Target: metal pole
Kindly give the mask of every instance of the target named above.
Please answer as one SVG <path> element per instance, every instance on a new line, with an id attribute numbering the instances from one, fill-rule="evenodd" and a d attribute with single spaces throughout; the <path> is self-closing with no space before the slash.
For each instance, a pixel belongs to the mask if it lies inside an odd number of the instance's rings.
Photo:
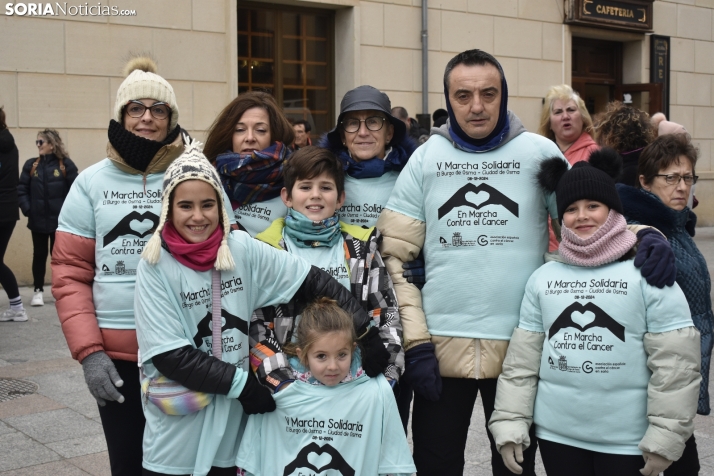
<path id="1" fill-rule="evenodd" d="M 429 130 L 431 125 L 430 120 L 430 113 L 428 107 L 428 22 L 428 0 L 422 0 L 422 29 L 421 33 L 422 47 L 422 114 L 417 115 L 417 119 L 421 126 Z"/>

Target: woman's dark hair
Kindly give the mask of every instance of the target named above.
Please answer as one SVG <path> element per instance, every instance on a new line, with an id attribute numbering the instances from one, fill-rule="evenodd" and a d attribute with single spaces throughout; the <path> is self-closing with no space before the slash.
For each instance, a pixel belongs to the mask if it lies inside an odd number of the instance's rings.
<path id="1" fill-rule="evenodd" d="M 285 163 L 283 172 L 284 180 L 284 185 L 287 191 L 288 197 L 292 197 L 292 190 L 295 183 L 300 180 L 308 180 L 319 176 L 325 173 L 335 181 L 338 197 L 341 197 L 344 190 L 344 171 L 342 162 L 328 149 L 315 146 L 306 146 L 293 153 Z"/>
<path id="2" fill-rule="evenodd" d="M 639 157 L 638 166 L 638 175 L 644 176 L 646 185 L 651 184 L 655 177 L 660 171 L 668 168 L 673 164 L 680 164 L 680 156 L 685 156 L 691 162 L 693 175 L 698 157 L 698 152 L 697 148 L 693 146 L 686 134 L 668 134 L 659 137 L 646 147 L 644 149 Z M 642 188 L 639 179 L 636 184 L 638 188 Z"/>
<path id="3" fill-rule="evenodd" d="M 287 146 L 291 145 L 294 141 L 294 130 L 274 99 L 270 94 L 258 91 L 251 91 L 239 95 L 224 108 L 210 127 L 203 152 L 210 162 L 214 163 L 218 155 L 232 150 L 232 138 L 236 125 L 247 110 L 257 107 L 266 110 L 269 118 L 270 132 L 270 142 L 281 142 Z"/>
<path id="4" fill-rule="evenodd" d="M 620 154 L 627 153 L 645 147 L 655 139 L 654 129 L 649 119 L 649 115 L 643 111 L 626 105 L 616 100 L 608 104 L 605 114 L 596 127 L 596 139 L 599 145 L 613 148 Z"/>
<path id="5" fill-rule="evenodd" d="M 6 115 L 4 111 L 3 106 L 0 106 L 0 130 L 3 130 L 7 128 L 6 121 Z"/>

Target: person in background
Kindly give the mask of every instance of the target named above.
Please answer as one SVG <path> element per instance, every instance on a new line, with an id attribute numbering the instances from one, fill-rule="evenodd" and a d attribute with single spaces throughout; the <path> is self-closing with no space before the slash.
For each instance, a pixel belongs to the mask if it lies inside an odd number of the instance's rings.
<path id="1" fill-rule="evenodd" d="M 519 475 L 523 449 L 530 445 L 528 429 L 534 421 L 543 463 L 548 476 L 588 475 L 593 476 L 656 476 L 682 457 L 692 432 L 700 380 L 699 332 L 693 325 L 684 294 L 678 285 L 661 289 L 648 284 L 632 262 L 637 239 L 627 226 L 613 177 L 619 173 L 623 159 L 611 149 L 593 153 L 588 162 L 578 162 L 570 169 L 559 159 L 543 161 L 537 177 L 542 189 L 556 193 L 558 213 L 564 235 L 557 255 L 530 275 L 521 306 L 519 324 L 514 331 L 498 382 L 495 408 L 489 424 L 506 466 Z M 566 294 L 553 282 L 573 285 Z M 594 290 L 592 283 L 618 283 Z"/>
<path id="2" fill-rule="evenodd" d="M 432 115 L 433 123 L 433 128 L 439 128 L 446 123 L 448 117 L 448 113 L 445 109 L 441 109 L 441 108 L 434 111 Z"/>
<path id="3" fill-rule="evenodd" d="M 142 474 L 142 440 L 145 422 L 140 389 L 134 301 L 136 273 L 148 233 L 158 225 L 161 212 L 160 198 L 164 171 L 184 150 L 184 138 L 180 133 L 178 104 L 172 86 L 156 72 L 156 63 L 148 57 L 135 57 L 128 62 L 124 70 L 126 77 L 119 87 L 108 130 L 107 157 L 83 171 L 75 181 L 60 213 L 55 245 L 52 256 L 52 289 L 60 322 L 72 356 L 81 363 L 88 388 L 98 404 L 113 476 L 136 476 Z"/>
<path id="4" fill-rule="evenodd" d="M 619 183 L 617 189 L 623 204 L 625 217 L 629 223 L 653 226 L 665 235 L 671 244 L 674 254 L 677 272 L 676 281 L 684 293 L 692 319 L 701 336 L 701 370 L 702 380 L 700 385 L 697 412 L 702 415 L 709 415 L 711 411 L 708 387 L 712 350 L 714 343 L 714 318 L 710 294 L 711 288 L 711 278 L 706 261 L 693 239 L 697 217 L 687 205 L 690 189 L 697 181 L 695 169 L 698 153 L 685 134 L 671 134 L 660 136 L 643 150 L 640 156 L 638 184 L 635 188 Z M 665 476 L 696 475 L 699 470 L 698 453 L 694 437 L 692 436 L 681 459 L 673 464 Z"/>
<path id="5" fill-rule="evenodd" d="M 340 112 L 335 127 L 320 139 L 319 146 L 330 150 L 340 159 L 345 170 L 345 202 L 338 212 L 341 220 L 346 223 L 369 228 L 375 226 L 378 218 L 391 193 L 397 178 L 416 148 L 414 141 L 409 137 L 405 123 L 391 114 L 391 104 L 388 96 L 370 85 L 363 85 L 347 92 L 341 101 Z"/>
<path id="6" fill-rule="evenodd" d="M 18 167 L 19 153 L 12 135 L 7 127 L 5 109 L 0 106 L 0 284 L 7 295 L 11 306 L 0 314 L 0 321 L 9 321 L 22 322 L 28 320 L 27 314 L 24 308 L 15 276 L 11 269 L 4 263 L 4 257 L 16 223 L 19 219 L 18 202 Z"/>
<path id="7" fill-rule="evenodd" d="M 44 306 L 43 290 L 48 252 L 51 256 L 54 244 L 59 215 L 66 197 L 78 173 L 78 169 L 69 157 L 58 132 L 52 129 L 45 129 L 37 134 L 38 157 L 27 160 L 23 167 L 18 187 L 19 208 L 28 219 L 28 227 L 32 232 L 33 252 L 32 272 L 34 283 L 34 293 L 31 302 L 32 306 Z"/>
<path id="8" fill-rule="evenodd" d="M 604 114 L 597 127 L 596 141 L 600 146 L 614 148 L 623 158 L 623 169 L 621 177 L 615 181 L 634 187 L 638 182 L 638 160 L 643 149 L 655 139 L 656 135 L 654 128 L 647 113 L 617 101 L 609 103 Z"/>
<path id="9" fill-rule="evenodd" d="M 480 50 L 469 50 L 458 54 L 447 63 L 443 79 L 444 95 L 450 118 L 414 154 L 400 175 L 376 226 L 384 236 L 380 250 L 395 287 L 403 328 L 406 367 L 404 375 L 415 391 L 412 427 L 415 463 L 419 474 L 453 476 L 463 474 L 465 447 L 475 401 L 480 392 L 486 421 L 493 410 L 497 381 L 514 327 L 519 320 L 519 305 L 529 276 L 543 263 L 548 241 L 547 216 L 557 217 L 554 194 L 543 191 L 533 180 L 541 161 L 555 156 L 568 165 L 555 143 L 543 137 L 526 131 L 520 120 L 508 109 L 508 86 L 501 64 L 492 55 Z M 425 259 L 426 283 L 421 291 L 404 280 L 402 264 L 414 259 L 423 249 Z M 488 431 L 491 448 L 493 475 L 510 475 Z M 526 450 L 524 473 L 534 475 L 535 445 Z M 670 250 L 664 238 L 640 246 L 645 254 L 652 248 Z M 674 274 L 666 262 L 653 281 Z"/>
<path id="10" fill-rule="evenodd" d="M 425 135 L 428 139 L 429 132 L 421 127 L 419 123 L 413 118 L 409 117 L 407 110 L 404 107 L 398 106 L 391 109 L 391 114 L 405 123 L 409 135 L 416 143 L 422 143 L 421 138 Z"/>
<path id="11" fill-rule="evenodd" d="M 298 150 L 303 147 L 310 145 L 312 145 L 310 133 L 311 131 L 311 127 L 309 122 L 305 120 L 297 120 L 292 123 L 295 135 L 295 139 L 293 143 L 293 149 Z"/>
<path id="12" fill-rule="evenodd" d="M 351 316 L 338 307 L 334 301 L 323 298 L 306 306 L 297 325 L 295 343 L 290 345 L 290 361 L 295 381 L 289 388 L 275 395 L 277 409 L 272 414 L 250 415 L 237 457 L 238 465 L 246 470 L 246 475 L 329 474 L 411 476 L 415 470 L 406 437 L 401 428 L 391 389 L 384 377 L 368 378 L 361 366 L 360 351 Z M 285 422 L 296 421 L 328 421 L 326 431 L 333 436 L 320 437 L 291 428 Z M 346 422 L 350 431 L 329 431 L 330 422 Z M 325 458 L 324 463 L 317 463 L 313 458 L 321 453 Z M 323 466 L 318 470 L 296 470 L 313 466 Z"/>
<path id="13" fill-rule="evenodd" d="M 288 157 L 295 135 L 292 127 L 273 97 L 266 92 L 252 91 L 239 95 L 224 108 L 210 127 L 204 149 L 207 159 L 217 168 L 224 188 L 230 200 L 239 227 L 253 236 L 266 229 L 275 218 L 285 216 L 287 209 L 279 196 L 283 185 L 283 173 L 284 161 Z"/>
<path id="14" fill-rule="evenodd" d="M 580 161 L 587 160 L 591 153 L 600 148 L 592 138 L 593 130 L 593 124 L 584 102 L 580 97 L 569 85 L 564 85 L 553 86 L 548 92 L 544 100 L 538 134 L 553 140 L 558 146 L 571 166 Z M 549 226 L 549 251 L 553 251 L 558 248 L 558 240 L 552 226 Z"/>

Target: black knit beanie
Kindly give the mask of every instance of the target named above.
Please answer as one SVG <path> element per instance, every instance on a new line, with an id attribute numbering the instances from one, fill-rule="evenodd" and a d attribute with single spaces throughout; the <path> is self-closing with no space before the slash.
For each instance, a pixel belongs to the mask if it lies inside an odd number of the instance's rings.
<path id="1" fill-rule="evenodd" d="M 561 223 L 566 208 L 578 200 L 587 199 L 598 201 L 621 214 L 624 214 L 622 204 L 615 186 L 615 178 L 620 174 L 622 167 L 622 158 L 612 149 L 604 148 L 592 153 L 588 161 L 581 161 L 573 165 L 571 169 L 567 171 L 567 164 L 563 159 L 557 158 L 548 159 L 543 161 L 538 176 L 539 184 L 550 191 L 555 191 L 558 216 Z"/>

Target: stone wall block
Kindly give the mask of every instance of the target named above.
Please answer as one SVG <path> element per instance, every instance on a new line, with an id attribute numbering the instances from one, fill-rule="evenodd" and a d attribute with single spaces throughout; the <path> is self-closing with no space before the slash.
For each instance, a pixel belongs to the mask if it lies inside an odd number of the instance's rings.
<path id="1" fill-rule="evenodd" d="M 409 7 L 394 5 L 384 5 L 384 45 L 388 47 L 397 47 L 404 48 L 421 49 L 421 8 Z"/>
<path id="2" fill-rule="evenodd" d="M 692 39 L 676 38 L 671 38 L 671 50 L 670 63 L 671 71 L 694 72 L 695 70 L 695 43 Z"/>
<path id="3" fill-rule="evenodd" d="M 385 5 L 381 3 L 371 2 L 361 2 L 361 17 L 363 21 L 360 22 L 361 36 L 361 44 L 365 45 L 384 46 L 385 28 L 384 13 Z"/>
<path id="4" fill-rule="evenodd" d="M 216 118 L 220 112 L 230 101 L 228 88 L 226 84 L 222 83 L 197 82 L 193 84 L 193 128 L 197 130 L 207 130 Z"/>
<path id="5" fill-rule="evenodd" d="M 542 22 L 496 17 L 494 20 L 495 42 L 494 40 L 495 47 L 493 52 L 495 56 L 507 56 L 519 58 L 525 58 L 540 59 L 542 55 Z"/>
<path id="6" fill-rule="evenodd" d="M 447 10 L 454 11 L 462 13 L 467 11 L 468 0 L 437 0 L 429 3 L 429 8 L 437 8 L 443 10 Z"/>
<path id="7" fill-rule="evenodd" d="M 518 0 L 501 0 L 497 1 L 489 0 L 468 0 L 468 12 L 488 15 L 514 17 L 514 18 L 518 16 Z"/>
<path id="8" fill-rule="evenodd" d="M 190 30 L 192 26 L 192 4 L 191 0 L 153 0 L 149 1 L 141 0 L 122 0 L 120 8 L 127 10 L 135 10 L 137 15 L 131 16 L 115 16 L 109 17 L 109 23 L 124 24 L 136 26 L 149 26 L 155 28 L 161 28 Z M 223 22 L 223 13 L 221 13 L 220 19 L 215 20 Z"/>
<path id="9" fill-rule="evenodd" d="M 228 76 L 226 60 L 226 43 L 228 39 L 226 35 L 214 33 L 165 30 L 153 29 L 153 36 L 154 51 L 159 63 L 161 75 L 167 79 L 225 82 Z"/>
<path id="10" fill-rule="evenodd" d="M 562 74 L 562 63 L 557 62 L 520 59 L 518 68 L 520 81 L 519 80 L 517 95 L 523 97 L 528 97 L 543 98 L 551 86 L 563 83 Z"/>
<path id="11" fill-rule="evenodd" d="M 696 139 L 714 139 L 714 107 L 694 107 L 694 127 L 692 137 Z"/>
<path id="12" fill-rule="evenodd" d="M 64 23 L 42 18 L 10 16 L 0 16 L 0 43 L 2 51 L 0 55 L 0 71 L 36 72 L 41 73 L 65 73 L 65 56 Z"/>
<path id="13" fill-rule="evenodd" d="M 428 12 L 428 49 L 431 51 L 441 51 L 442 40 L 441 10 L 433 9 L 430 8 Z M 421 43 L 419 47 L 421 50 Z"/>
<path id="14" fill-rule="evenodd" d="M 429 93 L 439 94 L 439 93 L 443 94 L 443 78 L 446 64 L 456 55 L 452 53 L 436 52 L 429 52 L 428 60 L 429 62 L 429 73 L 428 77 L 429 85 Z"/>
<path id="15" fill-rule="evenodd" d="M 68 153 L 79 169 L 80 172 L 92 165 L 100 161 L 106 157 L 106 149 L 108 141 L 107 132 L 107 127 L 100 129 L 68 129 L 62 137 L 67 147 Z"/>
<path id="16" fill-rule="evenodd" d="M 670 115 L 669 119 L 674 122 L 681 124 L 690 132 L 694 131 L 694 107 L 690 106 L 683 106 L 671 104 L 670 107 Z"/>
<path id="17" fill-rule="evenodd" d="M 684 105 L 700 106 L 704 104 L 711 104 L 711 75 L 687 73 L 672 73 L 677 75 L 677 104 Z"/>
<path id="18" fill-rule="evenodd" d="M 698 73 L 714 74 L 714 42 L 698 41 L 694 41 L 694 71 Z"/>
<path id="19" fill-rule="evenodd" d="M 109 83 L 109 78 L 99 77 L 64 75 L 32 74 L 23 74 L 18 76 L 18 103 L 20 111 L 19 122 L 20 127 L 42 128 L 46 127 L 91 128 L 106 128 L 110 114 L 107 102 Z"/>
<path id="20" fill-rule="evenodd" d="M 194 90 L 194 84 L 201 84 L 188 81 L 171 81 L 170 83 L 173 87 L 179 109 L 179 120 L 178 124 L 183 128 L 187 130 L 191 130 L 195 128 Z"/>
<path id="21" fill-rule="evenodd" d="M 562 24 L 564 17 L 563 2 L 555 2 L 551 0 L 519 0 L 519 9 L 518 14 L 519 18 Z"/>
<path id="22" fill-rule="evenodd" d="M 369 84 L 381 90 L 413 91 L 412 78 L 414 74 L 421 74 L 413 63 L 412 50 L 391 48 L 383 48 L 368 46 L 361 46 L 361 60 L 362 84 Z"/>
<path id="23" fill-rule="evenodd" d="M 669 3 L 660 1 L 655 1 L 653 4 L 653 24 L 654 30 L 657 34 L 666 36 L 675 37 L 677 36 L 677 22 L 673 21 L 673 19 L 677 18 L 677 5 L 673 3 Z"/>
<path id="24" fill-rule="evenodd" d="M 534 133 L 537 132 L 542 107 L 540 98 L 509 97 L 509 109 L 519 117 L 527 130 Z"/>
<path id="25" fill-rule="evenodd" d="M 682 37 L 709 41 L 712 40 L 712 10 L 684 5 L 679 5 L 677 9 L 677 36 Z"/>
<path id="26" fill-rule="evenodd" d="M 67 53 L 67 74 L 111 76 L 120 76 L 124 66 L 132 53 L 138 53 L 151 52 L 152 42 L 152 30 L 147 28 L 108 24 L 91 24 L 75 22 L 65 24 L 66 47 Z"/>
<path id="27" fill-rule="evenodd" d="M 493 54 L 494 36 L 494 19 L 491 17 L 460 12 L 452 12 L 442 11 L 442 18 L 441 26 L 442 34 L 442 51 L 457 53 L 470 49 L 478 48 Z"/>
<path id="28" fill-rule="evenodd" d="M 543 33 L 542 58 L 548 60 L 559 61 L 563 61 L 563 26 L 559 24 L 545 23 L 542 25 Z"/>
<path id="29" fill-rule="evenodd" d="M 226 13 L 226 0 L 197 0 L 192 2 L 192 26 L 193 30 L 214 32 L 224 33 L 226 30 L 226 23 L 225 19 Z M 234 2 L 228 2 L 229 5 L 233 6 Z"/>
<path id="30" fill-rule="evenodd" d="M 6 115 L 6 123 L 9 128 L 13 128 L 18 126 L 18 115 L 17 92 L 17 73 L 0 73 L 0 107 L 2 107 Z"/>

